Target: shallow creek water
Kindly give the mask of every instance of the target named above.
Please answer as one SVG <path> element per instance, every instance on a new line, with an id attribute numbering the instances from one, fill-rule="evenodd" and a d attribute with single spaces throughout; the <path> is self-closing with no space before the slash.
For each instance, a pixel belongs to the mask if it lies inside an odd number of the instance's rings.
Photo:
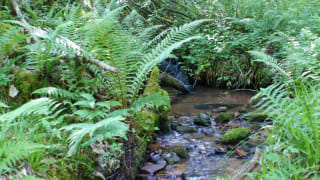
<path id="1" fill-rule="evenodd" d="M 247 127 L 251 128 L 254 124 L 242 119 L 239 111 L 243 110 L 245 104 L 247 104 L 254 93 L 249 91 L 232 91 L 201 87 L 186 95 L 177 95 L 172 102 L 171 119 L 171 129 L 168 133 L 159 135 L 154 143 L 149 146 L 145 166 L 141 169 L 141 173 L 137 179 L 149 179 L 170 180 L 177 179 L 198 180 L 217 179 L 217 177 L 230 177 L 235 174 L 236 170 L 240 168 L 243 163 L 252 157 L 256 144 L 248 142 L 238 146 L 222 145 L 219 138 L 224 132 L 235 127 Z M 221 111 L 234 112 L 234 116 L 233 120 L 227 124 L 220 124 L 215 122 L 214 119 Z M 193 124 L 196 117 L 208 118 L 211 122 L 209 126 L 201 126 Z M 174 150 L 178 147 L 185 149 L 189 157 L 186 158 L 180 157 L 179 153 Z M 186 127 L 190 130 L 181 130 L 181 127 Z M 234 153 L 239 149 L 241 153 Z M 155 171 L 150 173 L 150 168 Z M 241 155 L 243 151 L 245 155 Z"/>

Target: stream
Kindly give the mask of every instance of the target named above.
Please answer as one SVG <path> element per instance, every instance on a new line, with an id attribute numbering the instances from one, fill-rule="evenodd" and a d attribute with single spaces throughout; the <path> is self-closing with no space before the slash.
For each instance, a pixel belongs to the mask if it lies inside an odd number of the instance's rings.
<path id="1" fill-rule="evenodd" d="M 256 146 L 265 141 L 257 136 L 251 135 L 249 139 L 237 145 L 225 145 L 220 141 L 220 137 L 228 130 L 239 127 L 246 127 L 251 130 L 251 134 L 255 134 L 262 125 L 262 122 L 248 122 L 242 115 L 251 109 L 248 105 L 250 99 L 255 93 L 251 91 L 233 91 L 203 87 L 199 87 L 189 94 L 175 96 L 172 102 L 170 117 L 170 132 L 163 134 L 159 134 L 154 143 L 149 145 L 144 165 L 141 169 L 137 179 L 157 180 L 173 180 L 177 179 L 196 180 L 213 180 L 219 177 L 232 177 L 241 167 L 246 162 L 252 158 Z M 231 121 L 227 123 L 219 123 L 214 120 L 220 113 L 232 112 L 233 116 Z M 207 119 L 207 123 L 196 123 L 196 119 Z"/>

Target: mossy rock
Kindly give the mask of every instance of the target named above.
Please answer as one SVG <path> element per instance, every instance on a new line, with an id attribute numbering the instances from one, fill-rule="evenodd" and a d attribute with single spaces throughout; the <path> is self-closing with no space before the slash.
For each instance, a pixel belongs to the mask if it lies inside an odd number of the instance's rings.
<path id="1" fill-rule="evenodd" d="M 222 113 L 218 115 L 215 119 L 215 122 L 220 123 L 226 123 L 230 121 L 234 114 L 235 113 L 229 112 L 225 113 Z"/>
<path id="2" fill-rule="evenodd" d="M 143 96 L 148 96 L 155 93 L 160 93 L 160 94 L 163 98 L 167 98 L 168 101 L 171 101 L 170 100 L 168 92 L 162 89 L 161 88 L 159 84 L 159 79 L 160 73 L 158 67 L 154 68 L 150 74 L 150 77 L 146 87 L 144 91 Z M 156 126 L 158 126 L 161 131 L 169 131 L 169 120 L 168 116 L 170 111 L 170 106 L 160 106 L 159 108 L 155 109 L 154 109 L 156 113 L 160 114 L 160 118 L 158 122 L 157 121 Z"/>
<path id="3" fill-rule="evenodd" d="M 14 84 L 19 91 L 19 95 L 18 96 L 24 101 L 26 101 L 30 99 L 33 91 L 37 89 L 39 87 L 39 83 L 37 75 L 29 71 L 24 70 L 17 73 L 14 82 Z"/>
<path id="4" fill-rule="evenodd" d="M 137 112 L 134 117 L 134 121 L 136 122 L 138 127 L 136 127 L 138 132 L 136 133 L 142 137 L 146 137 L 152 136 L 152 135 L 154 132 L 154 128 L 158 122 L 160 118 L 160 116 L 154 112 Z"/>
<path id="5" fill-rule="evenodd" d="M 167 97 L 165 96 L 169 96 L 168 92 L 162 89 L 161 88 L 159 84 L 159 78 L 160 74 L 159 69 L 160 68 L 156 67 L 151 71 L 149 80 L 145 89 L 143 95 L 146 96 L 156 93 L 159 93 L 159 91 L 161 95 Z"/>
<path id="6" fill-rule="evenodd" d="M 195 119 L 194 120 L 194 124 L 204 126 L 209 126 L 211 123 L 210 119 L 197 118 Z"/>
<path id="7" fill-rule="evenodd" d="M 252 124 L 251 127 L 251 129 L 256 130 L 258 130 L 262 128 L 262 125 L 260 124 Z"/>
<path id="8" fill-rule="evenodd" d="M 264 122 L 268 117 L 268 115 L 260 112 L 250 112 L 252 113 L 248 113 L 246 116 L 245 114 L 245 118 L 249 121 L 254 122 Z"/>
<path id="9" fill-rule="evenodd" d="M 176 130 L 177 128 L 177 131 L 184 133 L 190 133 L 197 132 L 196 128 L 185 126 L 177 126 Z"/>
<path id="10" fill-rule="evenodd" d="M 222 143 L 229 144 L 235 144 L 249 136 L 251 134 L 251 130 L 247 128 L 239 127 L 241 128 L 236 128 L 231 130 L 227 132 L 220 138 Z"/>
<path id="11" fill-rule="evenodd" d="M 134 154 L 133 159 L 134 157 L 134 168 L 132 172 L 133 177 L 135 177 L 136 176 L 141 165 L 144 160 L 147 148 L 147 141 L 145 139 L 138 136 L 135 136 L 135 140 L 136 144 L 133 154 Z"/>
<path id="12" fill-rule="evenodd" d="M 171 123 L 171 129 L 173 130 L 177 130 L 177 127 L 182 125 L 178 122 L 174 121 L 172 122 Z"/>
<path id="13" fill-rule="evenodd" d="M 189 154 L 188 152 L 184 147 L 180 146 L 176 146 L 172 148 L 172 151 L 176 153 L 180 158 L 187 159 L 189 158 Z"/>

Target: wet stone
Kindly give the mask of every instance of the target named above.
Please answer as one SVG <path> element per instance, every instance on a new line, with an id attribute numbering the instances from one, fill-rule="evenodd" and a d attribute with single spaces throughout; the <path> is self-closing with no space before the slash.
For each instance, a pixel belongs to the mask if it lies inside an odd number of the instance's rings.
<path id="1" fill-rule="evenodd" d="M 177 127 L 182 125 L 178 122 L 173 121 L 171 124 L 171 129 L 173 130 L 177 130 Z"/>
<path id="2" fill-rule="evenodd" d="M 194 124 L 204 126 L 209 126 L 211 123 L 210 119 L 199 118 L 195 118 L 197 119 L 194 119 Z"/>
<path id="3" fill-rule="evenodd" d="M 215 119 L 215 122 L 222 123 L 226 123 L 230 121 L 234 114 L 230 112 L 231 113 L 222 113 L 218 115 Z"/>
<path id="4" fill-rule="evenodd" d="M 173 149 L 173 153 L 174 152 L 181 158 L 185 159 L 189 158 L 189 156 L 188 152 L 184 147 L 180 146 L 175 146 L 177 147 L 173 147 L 172 151 Z"/>
<path id="5" fill-rule="evenodd" d="M 165 161 L 160 154 L 151 153 L 150 156 L 152 162 L 157 164 L 161 164 L 166 162 Z"/>
<path id="6" fill-rule="evenodd" d="M 251 134 L 251 130 L 247 128 L 239 127 L 241 128 L 236 128 L 231 130 L 227 132 L 220 138 L 223 143 L 228 144 L 235 144 L 242 140 L 246 138 Z"/>
<path id="7" fill-rule="evenodd" d="M 257 112 L 252 112 L 250 113 L 245 116 L 246 118 L 247 119 L 252 122 L 264 122 L 268 117 L 268 115 L 263 113 Z"/>
<path id="8" fill-rule="evenodd" d="M 196 128 L 192 127 L 184 126 L 177 126 L 176 130 L 183 133 L 190 133 L 197 132 Z"/>
<path id="9" fill-rule="evenodd" d="M 175 153 L 167 153 L 163 155 L 163 157 L 168 163 L 169 164 L 171 165 L 177 163 L 181 161 L 181 160 L 177 154 Z"/>
<path id="10" fill-rule="evenodd" d="M 218 107 L 217 111 L 218 109 L 218 112 L 226 112 L 228 108 L 225 106 L 220 106 L 222 107 Z"/>
<path id="11" fill-rule="evenodd" d="M 224 154 L 228 152 L 227 148 L 221 147 L 217 148 L 215 150 L 216 155 L 217 154 Z"/>
<path id="12" fill-rule="evenodd" d="M 137 180 L 156 180 L 156 178 L 150 175 L 143 174 L 139 174 L 137 177 Z"/>
<path id="13" fill-rule="evenodd" d="M 209 119 L 210 118 L 207 114 L 203 113 L 200 113 L 199 116 L 199 118 L 204 119 Z"/>
<path id="14" fill-rule="evenodd" d="M 141 169 L 142 172 L 146 174 L 153 175 L 157 172 L 165 168 L 166 164 L 166 163 L 159 164 L 155 164 L 150 162 L 147 162 Z"/>

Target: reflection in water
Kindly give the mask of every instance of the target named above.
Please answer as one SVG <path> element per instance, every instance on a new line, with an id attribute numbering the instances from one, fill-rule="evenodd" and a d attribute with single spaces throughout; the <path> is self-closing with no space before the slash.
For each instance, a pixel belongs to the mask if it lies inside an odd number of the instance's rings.
<path id="1" fill-rule="evenodd" d="M 172 107 L 171 112 L 173 116 L 177 114 L 182 115 L 197 115 L 200 113 L 204 113 L 209 111 L 217 106 L 233 106 L 229 111 L 235 111 L 242 107 L 238 105 L 246 104 L 255 93 L 256 92 L 250 91 L 243 91 L 245 90 L 233 91 L 220 89 L 205 87 L 197 87 L 194 91 L 189 94 L 177 96 L 172 103 Z M 205 105 L 208 105 L 206 109 Z"/>

